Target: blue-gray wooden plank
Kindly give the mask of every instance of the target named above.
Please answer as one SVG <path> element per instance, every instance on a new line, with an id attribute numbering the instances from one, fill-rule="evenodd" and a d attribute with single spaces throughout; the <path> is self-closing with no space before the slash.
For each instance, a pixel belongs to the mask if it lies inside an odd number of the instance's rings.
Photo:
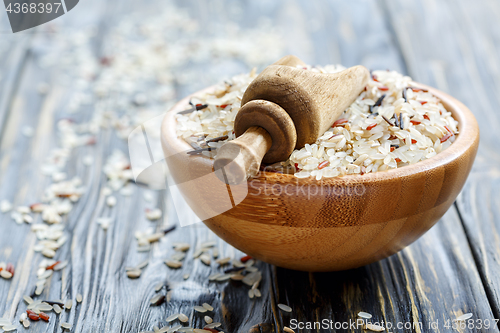
<path id="1" fill-rule="evenodd" d="M 499 207 L 500 163 L 500 152 L 498 148 L 498 128 L 500 128 L 500 113 L 497 109 L 500 99 L 500 68 L 498 64 L 500 53 L 500 5 L 498 1 L 481 0 L 473 2 L 465 1 L 433 1 L 402 3 L 395 1 L 386 1 L 392 23 L 409 69 L 409 74 L 417 81 L 438 87 L 459 99 L 474 113 L 479 124 L 481 137 L 477 159 L 470 176 L 456 203 L 466 231 L 467 236 L 496 318 L 500 318 L 500 281 L 497 277 L 500 273 L 500 211 Z"/>

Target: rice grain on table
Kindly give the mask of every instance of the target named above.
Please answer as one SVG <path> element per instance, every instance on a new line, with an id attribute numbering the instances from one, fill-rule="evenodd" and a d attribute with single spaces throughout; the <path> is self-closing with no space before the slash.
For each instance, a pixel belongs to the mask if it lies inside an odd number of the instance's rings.
<path id="1" fill-rule="evenodd" d="M 126 272 L 126 273 L 129 278 L 134 279 L 141 277 L 142 271 L 138 269 L 134 269 L 132 270 Z"/>
<path id="2" fill-rule="evenodd" d="M 228 264 L 231 260 L 231 258 L 230 257 L 226 257 L 224 258 L 220 258 L 214 261 L 217 263 L 222 266 Z"/>
<path id="3" fill-rule="evenodd" d="M 168 267 L 176 269 L 181 268 L 183 264 L 181 261 L 175 260 L 166 260 L 165 263 Z"/>
<path id="4" fill-rule="evenodd" d="M 13 207 L 11 203 L 7 200 L 2 200 L 0 203 L 0 212 L 4 213 L 9 212 L 12 208 Z"/>
<path id="5" fill-rule="evenodd" d="M 11 279 L 12 277 L 12 273 L 11 273 L 6 270 L 2 270 L 1 272 L 0 270 L 0 277 L 4 278 L 5 279 Z"/>
<path id="6" fill-rule="evenodd" d="M 168 322 L 168 323 L 173 321 L 177 319 L 179 316 L 179 314 L 174 314 L 166 318 L 166 322 Z"/>
<path id="7" fill-rule="evenodd" d="M 165 283 L 163 282 L 159 282 L 155 287 L 155 289 L 154 287 L 155 292 L 159 292 L 165 285 Z"/>
<path id="8" fill-rule="evenodd" d="M 155 209 L 149 210 L 146 211 L 146 218 L 152 221 L 154 221 L 160 219 L 162 216 L 162 212 L 160 209 L 156 208 Z"/>
<path id="9" fill-rule="evenodd" d="M 366 323 L 364 326 L 365 330 L 367 330 L 375 332 L 381 332 L 385 331 L 385 328 L 382 326 L 376 324 L 370 323 Z"/>
<path id="10" fill-rule="evenodd" d="M 189 318 L 184 314 L 183 313 L 179 313 L 178 316 L 179 321 L 184 322 L 182 323 L 188 322 Z"/>
<path id="11" fill-rule="evenodd" d="M 469 319 L 473 317 L 473 314 L 471 313 L 467 313 L 463 315 L 462 315 L 455 319 L 455 321 L 464 321 Z"/>
<path id="12" fill-rule="evenodd" d="M 24 294 L 23 299 L 27 305 L 29 305 L 33 303 L 34 301 L 30 296 L 26 295 L 25 296 Z"/>
<path id="13" fill-rule="evenodd" d="M 42 311 L 52 311 L 53 309 L 54 308 L 50 305 L 44 302 L 42 302 L 38 307 L 37 305 L 37 310 Z"/>
<path id="14" fill-rule="evenodd" d="M 56 314 L 60 314 L 62 312 L 62 308 L 57 304 L 54 304 L 53 307 L 54 311 Z"/>
<path id="15" fill-rule="evenodd" d="M 190 244 L 188 243 L 174 243 L 173 248 L 174 246 L 174 250 L 179 251 L 185 252 L 189 250 L 190 248 Z"/>
<path id="16" fill-rule="evenodd" d="M 432 157 L 450 146 L 458 134 L 457 122 L 437 98 L 427 91 L 411 87 L 411 78 L 393 71 L 373 71 L 375 78 L 368 81 L 366 88 L 331 127 L 312 144 L 307 144 L 301 149 L 293 151 L 288 160 L 267 166 L 266 170 L 292 173 L 298 178 L 314 177 L 318 180 L 352 174 L 360 175 L 403 167 Z M 234 120 L 240 108 L 240 102 L 243 94 L 249 84 L 255 77 L 255 73 L 233 77 L 229 82 L 217 87 L 213 93 L 207 93 L 197 97 L 202 102 L 208 104 L 207 108 L 186 114 L 178 114 L 176 127 L 178 136 L 186 140 L 193 138 L 203 138 L 200 144 L 216 149 L 236 137 L 233 132 Z M 307 66 L 306 70 L 327 73 L 338 72 L 346 68 L 340 66 L 315 67 Z M 227 136 L 224 140 L 214 139 Z"/>
<path id="17" fill-rule="evenodd" d="M 205 253 L 199 256 L 200 259 L 205 265 L 210 266 L 211 262 L 211 257 L 207 254 Z"/>
<path id="18" fill-rule="evenodd" d="M 359 312 L 358 315 L 358 317 L 365 319 L 371 319 L 372 317 L 372 315 L 366 312 Z"/>
<path id="19" fill-rule="evenodd" d="M 162 305 L 165 301 L 165 295 L 157 294 L 159 295 L 155 295 L 150 301 L 151 305 L 157 306 Z"/>
<path id="20" fill-rule="evenodd" d="M 203 303 L 202 306 L 209 311 L 213 311 L 214 309 L 211 305 L 207 303 Z"/>
<path id="21" fill-rule="evenodd" d="M 292 312 L 292 308 L 287 305 L 280 303 L 278 304 L 278 308 L 282 310 L 283 311 L 288 312 Z"/>
<path id="22" fill-rule="evenodd" d="M 66 322 L 61 322 L 61 324 L 60 325 L 63 330 L 71 330 L 72 325 Z"/>
<path id="23" fill-rule="evenodd" d="M 208 312 L 207 311 L 207 309 L 205 307 L 201 306 L 195 306 L 193 307 L 195 311 L 202 313 Z"/>

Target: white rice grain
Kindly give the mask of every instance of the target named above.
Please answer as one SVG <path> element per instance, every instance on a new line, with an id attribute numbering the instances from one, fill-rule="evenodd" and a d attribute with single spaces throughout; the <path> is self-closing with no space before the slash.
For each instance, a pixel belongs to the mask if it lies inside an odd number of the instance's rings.
<path id="1" fill-rule="evenodd" d="M 278 304 L 278 308 L 282 310 L 283 311 L 288 312 L 292 312 L 292 308 L 287 305 L 280 303 Z"/>

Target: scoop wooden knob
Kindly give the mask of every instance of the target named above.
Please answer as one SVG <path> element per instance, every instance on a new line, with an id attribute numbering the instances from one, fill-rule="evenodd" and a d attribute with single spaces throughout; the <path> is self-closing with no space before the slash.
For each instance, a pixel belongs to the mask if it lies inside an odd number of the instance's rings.
<path id="1" fill-rule="evenodd" d="M 369 72 L 364 66 L 355 66 L 338 73 L 331 74 L 319 73 L 300 68 L 296 65 L 305 66 L 301 60 L 293 56 L 286 56 L 262 71 L 247 88 L 242 99 L 242 106 L 236 117 L 234 127 L 237 138 L 223 145 L 218 151 L 214 163 L 214 170 L 224 168 L 225 180 L 229 184 L 237 184 L 258 172 L 261 162 L 272 163 L 286 160 L 294 149 L 300 149 L 307 143 L 314 143 L 333 123 L 363 90 L 369 79 Z"/>

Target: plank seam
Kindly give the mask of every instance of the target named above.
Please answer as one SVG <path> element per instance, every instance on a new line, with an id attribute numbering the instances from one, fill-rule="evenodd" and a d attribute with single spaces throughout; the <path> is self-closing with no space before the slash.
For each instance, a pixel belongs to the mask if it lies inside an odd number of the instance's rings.
<path id="1" fill-rule="evenodd" d="M 492 312 L 495 317 L 500 319 L 500 312 L 498 311 L 498 307 L 494 306 L 497 305 L 493 296 L 493 293 L 488 282 L 485 277 L 482 270 L 480 268 L 480 262 L 481 262 L 480 258 L 475 251 L 471 245 L 472 241 L 467 230 L 464 219 L 461 212 L 459 207 L 456 201 L 453 204 L 456 210 L 466 238 L 475 264 L 485 291 L 488 302 Z"/>

